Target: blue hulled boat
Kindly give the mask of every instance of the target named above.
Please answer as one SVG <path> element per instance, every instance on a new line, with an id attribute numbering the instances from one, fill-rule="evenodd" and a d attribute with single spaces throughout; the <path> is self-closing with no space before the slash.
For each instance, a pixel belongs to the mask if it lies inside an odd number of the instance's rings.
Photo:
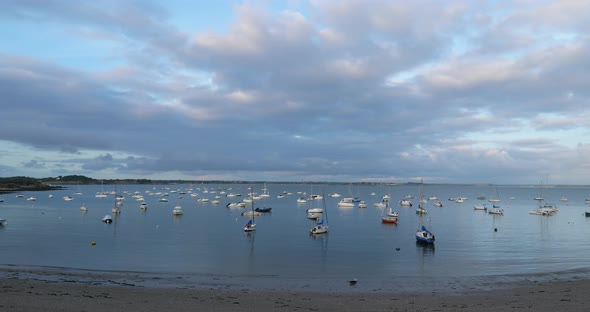
<path id="1" fill-rule="evenodd" d="M 417 242 L 427 244 L 433 244 L 435 240 L 435 236 L 424 226 L 422 226 L 416 233 L 416 238 Z"/>

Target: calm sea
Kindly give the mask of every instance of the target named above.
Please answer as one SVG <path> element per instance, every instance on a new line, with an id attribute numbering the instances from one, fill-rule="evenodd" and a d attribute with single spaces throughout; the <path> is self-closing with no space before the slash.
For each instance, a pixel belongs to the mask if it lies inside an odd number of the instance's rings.
<path id="1" fill-rule="evenodd" d="M 357 278 L 356 290 L 413 290 L 423 288 L 434 290 L 475 288 L 484 289 L 498 283 L 537 279 L 572 278 L 589 278 L 590 220 L 583 215 L 590 208 L 583 202 L 590 194 L 587 187 L 551 187 L 424 185 L 425 197 L 437 196 L 444 206 L 436 209 L 430 201 L 425 205 L 429 213 L 421 218 L 415 212 L 419 190 L 418 185 L 386 186 L 267 184 L 270 197 L 255 203 L 255 207 L 272 207 L 272 212 L 256 218 L 257 231 L 246 235 L 242 229 L 248 218 L 240 215 L 249 208 L 226 208 L 227 203 L 243 200 L 252 188 L 262 194 L 263 184 L 201 184 L 197 185 L 117 185 L 70 186 L 65 190 L 46 192 L 23 192 L 21 199 L 14 194 L 0 195 L 0 217 L 9 221 L 0 228 L 0 265 L 100 271 L 121 271 L 179 277 L 178 283 L 243 285 L 244 281 L 252 281 L 262 288 L 292 288 L 338 290 L 348 286 L 347 280 Z M 325 195 L 330 233 L 312 237 L 308 232 L 315 222 L 306 218 L 306 208 L 323 207 L 322 199 L 297 205 L 301 192 Z M 394 209 L 401 215 L 398 225 L 381 224 L 382 209 L 373 207 L 386 194 L 390 194 Z M 95 193 L 103 190 L 116 192 L 125 197 L 121 211 L 112 224 L 101 223 L 102 216 L 110 213 L 115 201 L 113 194 L 105 198 L 96 198 Z M 542 193 L 543 197 L 559 206 L 559 212 L 549 217 L 528 214 L 539 205 L 534 199 Z M 504 215 L 492 215 L 472 209 L 477 204 L 493 205 L 477 196 L 500 197 Z M 417 246 L 414 235 L 421 223 L 427 226 L 437 235 L 434 247 Z M 329 197 L 336 192 L 344 196 L 358 197 L 367 203 L 367 208 L 337 208 L 338 198 Z M 414 195 L 414 207 L 401 207 L 396 203 L 406 195 Z M 240 193 L 242 197 L 219 197 L 220 204 L 210 203 L 222 190 L 228 193 Z M 132 197 L 135 191 L 144 196 L 148 209 L 142 212 L 139 201 Z M 185 210 L 183 216 L 172 216 L 172 210 L 178 204 Z M 464 203 L 448 201 L 452 197 L 468 197 Z M 161 195 L 154 193 L 169 193 L 167 202 L 160 202 Z M 85 214 L 79 210 L 83 203 L 89 208 Z M 198 202 L 197 198 L 207 198 L 210 202 Z M 72 196 L 74 200 L 64 201 L 66 195 Z M 37 201 L 27 201 L 32 195 Z M 293 193 L 279 198 L 282 193 Z"/>

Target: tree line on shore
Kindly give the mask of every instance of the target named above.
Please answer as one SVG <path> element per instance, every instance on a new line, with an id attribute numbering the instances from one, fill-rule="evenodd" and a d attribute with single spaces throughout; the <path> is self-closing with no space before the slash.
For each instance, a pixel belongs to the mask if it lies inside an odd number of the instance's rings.
<path id="1" fill-rule="evenodd" d="M 63 189 L 61 185 L 78 184 L 98 184 L 102 183 L 109 184 L 150 184 L 155 183 L 151 180 L 147 179 L 100 179 L 102 180 L 95 179 L 81 175 L 69 175 L 67 176 L 63 176 L 40 178 L 27 177 L 23 176 L 5 177 L 0 177 L 0 193 L 23 191 L 40 191 L 58 189 Z"/>
<path id="2" fill-rule="evenodd" d="M 7 177 L 0 177 L 0 193 L 6 193 L 22 191 L 41 191 L 59 189 L 63 189 L 62 185 L 77 185 L 108 184 L 199 184 L 203 183 L 214 184 L 255 184 L 266 183 L 273 184 L 273 182 L 263 181 L 237 181 L 211 180 L 205 181 L 193 180 L 162 180 L 140 179 L 97 179 L 81 175 L 68 175 L 53 177 L 37 178 L 21 176 Z M 355 182 L 356 183 L 344 182 L 283 182 L 274 182 L 274 183 L 287 184 L 312 184 L 316 183 L 329 184 L 352 184 L 357 185 L 361 184 L 372 185 L 382 185 L 385 183 Z"/>

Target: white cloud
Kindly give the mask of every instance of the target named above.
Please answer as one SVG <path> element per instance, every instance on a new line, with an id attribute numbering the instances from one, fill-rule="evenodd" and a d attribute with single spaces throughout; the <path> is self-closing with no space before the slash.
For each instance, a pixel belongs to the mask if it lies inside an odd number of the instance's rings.
<path id="1" fill-rule="evenodd" d="M 11 32 L 30 39 L 11 43 L 10 54 L 0 55 L 0 92 L 3 96 L 0 140 L 11 142 L 22 154 L 3 155 L 4 172 L 34 173 L 33 167 L 43 174 L 80 171 L 89 175 L 214 177 L 235 179 L 253 177 L 297 181 L 307 178 L 331 180 L 398 181 L 419 177 L 444 182 L 530 183 L 541 168 L 550 172 L 555 183 L 583 183 L 586 178 L 574 169 L 589 167 L 584 155 L 588 131 L 589 73 L 586 3 L 573 1 L 532 2 L 413 1 L 346 0 L 340 1 L 311 1 L 278 9 L 258 2 L 235 5 L 232 22 L 221 32 L 182 29 L 175 24 L 175 13 L 166 2 L 109 3 L 102 5 L 65 1 L 8 3 L 0 14 L 10 20 Z M 32 22 L 49 30 L 32 37 L 25 36 Z M 197 3 L 185 10 L 202 10 Z M 72 55 L 77 60 L 58 58 Z"/>

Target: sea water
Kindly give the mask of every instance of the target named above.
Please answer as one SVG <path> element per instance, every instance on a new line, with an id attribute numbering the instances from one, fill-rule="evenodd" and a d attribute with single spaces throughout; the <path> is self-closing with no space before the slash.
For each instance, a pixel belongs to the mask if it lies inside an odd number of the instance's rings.
<path id="1" fill-rule="evenodd" d="M 350 279 L 358 279 L 357 289 L 369 290 L 462 289 L 469 288 L 486 289 L 487 285 L 524 280 L 561 277 L 572 278 L 589 276 L 590 220 L 583 215 L 589 208 L 583 200 L 590 194 L 587 187 L 488 186 L 458 185 L 423 185 L 425 198 L 435 195 L 444 207 L 436 208 L 431 200 L 424 204 L 429 213 L 422 216 L 416 214 L 419 185 L 267 184 L 270 196 L 254 203 L 254 207 L 272 207 L 272 211 L 254 219 L 258 229 L 252 233 L 244 233 L 243 226 L 250 219 L 240 214 L 252 208 L 226 208 L 227 203 L 241 201 L 252 190 L 262 194 L 263 184 L 187 184 L 183 185 L 99 185 L 69 186 L 64 190 L 41 192 L 25 192 L 18 199 L 16 193 L 0 195 L 0 218 L 7 219 L 7 224 L 0 226 L 0 266 L 31 267 L 115 272 L 119 271 L 182 277 L 184 283 L 243 285 L 246 280 L 265 288 L 300 288 L 338 290 Z M 325 207 L 330 232 L 311 237 L 308 230 L 317 222 L 307 219 L 306 209 Z M 400 215 L 398 225 L 381 224 L 382 209 L 374 207 L 386 193 L 391 196 L 391 205 Z M 115 215 L 112 225 L 100 221 L 115 206 L 115 195 L 97 199 L 95 194 L 104 189 L 125 196 L 120 215 Z M 547 200 L 557 204 L 560 210 L 552 217 L 528 214 L 540 204 L 534 198 L 541 195 Z M 477 196 L 498 197 L 505 215 L 492 215 L 472 208 L 477 204 L 493 205 L 485 200 L 478 200 Z M 367 203 L 368 208 L 337 208 L 339 198 L 329 197 L 333 193 L 359 198 Z M 436 243 L 432 246 L 416 245 L 415 232 L 423 224 L 436 235 Z M 324 199 L 297 205 L 296 198 L 313 194 L 324 195 Z M 414 195 L 412 208 L 399 206 L 397 202 L 407 195 Z M 135 191 L 143 195 L 148 208 L 144 211 L 132 196 Z M 210 202 L 221 192 L 240 193 L 241 197 L 220 196 L 218 205 Z M 185 213 L 174 217 L 171 210 L 179 204 Z M 447 200 L 452 197 L 467 197 L 463 203 Z M 164 192 L 169 202 L 159 202 Z M 65 195 L 73 196 L 73 201 L 62 200 Z M 88 209 L 87 213 L 79 210 L 83 203 Z M 26 201 L 33 195 L 37 201 Z M 208 202 L 196 201 L 207 197 Z"/>

